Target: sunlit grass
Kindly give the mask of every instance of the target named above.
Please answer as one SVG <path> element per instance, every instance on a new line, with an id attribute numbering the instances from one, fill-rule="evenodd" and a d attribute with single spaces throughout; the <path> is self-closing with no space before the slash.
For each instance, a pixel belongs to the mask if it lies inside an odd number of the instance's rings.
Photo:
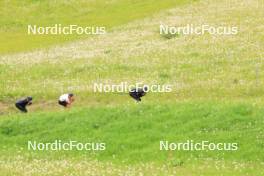
<path id="1" fill-rule="evenodd" d="M 127 23 L 133 20 L 139 19 L 153 14 L 165 9 L 184 4 L 191 1 L 185 0 L 176 0 L 172 1 L 168 0 L 159 1 L 151 0 L 140 1 L 140 0 L 133 1 L 129 0 L 115 1 L 94 0 L 82 1 L 65 1 L 61 0 L 57 1 L 37 1 L 33 0 L 21 1 L 18 0 L 14 1 L 0 1 L 0 36 L 1 34 L 0 43 L 0 53 L 9 53 L 25 51 L 50 46 L 56 44 L 63 43 L 79 39 L 87 38 L 87 36 L 69 35 L 56 35 L 58 36 L 50 35 L 46 36 L 38 35 L 27 35 L 27 25 L 52 26 L 55 24 L 61 24 L 62 26 L 75 25 L 86 27 L 87 26 L 105 26 L 108 32 L 114 27 Z"/>
<path id="2" fill-rule="evenodd" d="M 132 175 L 175 175 L 175 172 L 181 175 L 263 175 L 263 121 L 264 75 L 263 50 L 264 42 L 263 33 L 264 7 L 262 1 L 254 0 L 215 1 L 214 0 L 197 2 L 152 15 L 158 6 L 162 9 L 169 7 L 167 1 L 162 6 L 159 1 L 150 7 L 147 1 L 135 3 L 138 16 L 129 16 L 129 9 L 121 7 L 130 5 L 129 1 L 123 1 L 117 9 L 117 1 L 109 1 L 110 5 L 102 13 L 105 18 L 97 19 L 96 24 L 103 20 L 112 28 L 108 34 L 65 44 L 63 39 L 26 39 L 18 33 L 22 26 L 15 26 L 16 22 L 5 25 L 18 31 L 17 36 L 11 36 L 10 43 L 1 42 L 3 52 L 23 51 L 59 43 L 56 47 L 45 48 L 17 54 L 1 55 L 0 62 L 0 111 L 2 115 L 0 120 L 1 154 L 0 170 L 6 175 L 44 174 L 44 170 L 61 175 L 87 175 L 90 171 L 96 175 L 124 175 L 128 172 Z M 99 139 L 109 144 L 108 151 L 94 154 L 78 152 L 30 152 L 23 149 L 28 139 L 37 139 L 51 142 L 59 137 L 68 140 L 73 138 L 82 141 L 89 139 Z M 217 151 L 209 152 L 160 152 L 158 141 L 165 138 L 172 141 L 192 139 L 199 141 L 208 140 L 219 142 L 239 142 L 239 151 L 231 153 Z M 164 37 L 158 33 L 160 22 L 173 26 L 192 24 L 232 25 L 239 26 L 239 34 L 234 36 L 212 36 L 207 34 L 202 36 L 190 36 Z M 148 93 L 141 103 L 136 103 L 125 93 L 93 93 L 93 85 L 101 82 L 113 84 L 142 82 L 146 84 L 171 84 L 174 91 L 168 93 Z M 18 114 L 13 104 L 19 98 L 28 95 L 34 96 L 34 103 L 29 109 L 29 114 Z M 77 95 L 72 109 L 65 110 L 57 105 L 58 95 L 70 91 Z M 44 2 L 44 9 L 50 6 L 50 1 L 37 2 L 32 8 L 43 20 L 43 24 L 57 21 L 53 17 L 57 12 L 42 16 L 41 12 L 36 12 L 40 4 Z M 83 11 L 79 22 L 85 21 L 87 13 Z M 26 18 L 22 16 L 17 19 L 27 23 Z M 61 16 L 60 20 L 73 19 Z M 0 24 L 7 24 L 4 17 Z M 99 12 L 91 12 L 91 18 Z M 67 10 L 72 7 L 64 3 Z M 14 13 L 10 20 L 18 17 Z M 123 24 L 135 19 L 137 20 L 127 24 Z M 119 19 L 114 16 L 119 15 L 123 17 Z M 104 14 L 112 11 L 108 16 Z M 147 10 L 141 13 L 142 8 Z M 64 21 L 70 23 L 74 21 Z"/>
<path id="3" fill-rule="evenodd" d="M 41 168 L 60 175 L 68 172 L 82 175 L 86 172 L 103 173 L 111 169 L 111 174 L 129 172 L 133 175 L 142 172 L 146 175 L 165 175 L 177 172 L 187 175 L 207 175 L 220 173 L 224 175 L 248 173 L 253 176 L 263 173 L 263 157 L 262 146 L 263 132 L 262 125 L 263 109 L 246 103 L 212 103 L 194 102 L 193 103 L 161 104 L 157 105 L 145 103 L 140 105 L 134 104 L 128 104 L 117 107 L 83 108 L 75 108 L 58 112 L 47 112 L 13 115 L 1 119 L 0 124 L 0 149 L 1 158 L 0 166 L 3 173 L 11 173 L 15 172 L 25 175 L 29 172 L 45 174 Z M 106 151 L 36 151 L 28 150 L 27 141 L 35 141 L 40 142 L 53 142 L 58 139 L 66 142 L 73 140 L 83 143 L 92 142 L 106 142 Z M 167 140 L 171 142 L 185 142 L 190 139 L 196 142 L 207 141 L 213 142 L 238 143 L 238 151 L 223 151 L 219 150 L 189 151 L 178 150 L 174 151 L 160 151 L 159 140 Z M 69 171 L 68 167 L 76 169 Z"/>

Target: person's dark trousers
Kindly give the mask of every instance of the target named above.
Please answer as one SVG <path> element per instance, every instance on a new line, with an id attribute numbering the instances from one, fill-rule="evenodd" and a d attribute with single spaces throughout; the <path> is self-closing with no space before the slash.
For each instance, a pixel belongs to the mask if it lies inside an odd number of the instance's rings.
<path id="1" fill-rule="evenodd" d="M 16 103 L 15 106 L 22 112 L 27 113 L 27 108 L 26 110 L 25 106 L 23 106 L 18 103 Z"/>
<path id="2" fill-rule="evenodd" d="M 67 107 L 67 104 L 69 104 L 65 101 L 58 101 L 58 104 L 63 105 L 61 106 Z"/>
<path id="3" fill-rule="evenodd" d="M 137 101 L 141 101 L 141 98 L 139 97 L 137 92 L 130 92 L 129 95 Z"/>

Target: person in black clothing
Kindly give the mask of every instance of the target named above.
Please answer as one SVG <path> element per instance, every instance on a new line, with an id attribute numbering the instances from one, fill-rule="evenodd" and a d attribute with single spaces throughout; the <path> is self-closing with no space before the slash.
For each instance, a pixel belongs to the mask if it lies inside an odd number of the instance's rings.
<path id="1" fill-rule="evenodd" d="M 146 88 L 148 87 L 145 87 L 141 88 L 132 88 L 134 89 L 130 90 L 129 95 L 138 102 L 141 101 L 141 97 L 145 96 L 148 89 Z"/>
<path id="2" fill-rule="evenodd" d="M 26 105 L 27 106 L 32 104 L 32 101 L 33 99 L 30 95 L 29 97 L 19 100 L 15 103 L 15 106 L 22 112 L 27 113 Z"/>

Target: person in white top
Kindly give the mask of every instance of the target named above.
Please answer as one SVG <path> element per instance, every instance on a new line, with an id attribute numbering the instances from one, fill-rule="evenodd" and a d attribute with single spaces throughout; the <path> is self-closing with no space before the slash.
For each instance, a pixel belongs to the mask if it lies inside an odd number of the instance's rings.
<path id="1" fill-rule="evenodd" d="M 71 93 L 67 94 L 64 94 L 59 97 L 58 104 L 64 106 L 65 107 L 69 107 L 74 100 L 74 95 Z"/>

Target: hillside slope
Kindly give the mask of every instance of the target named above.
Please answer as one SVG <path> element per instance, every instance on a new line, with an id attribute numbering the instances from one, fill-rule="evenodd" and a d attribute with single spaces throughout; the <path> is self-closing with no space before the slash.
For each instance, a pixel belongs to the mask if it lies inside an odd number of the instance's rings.
<path id="1" fill-rule="evenodd" d="M 204 103 L 198 102 L 196 103 L 188 103 L 152 105 L 134 105 L 111 108 L 90 108 L 82 109 L 78 108 L 58 113 L 34 113 L 26 115 L 13 116 L 0 120 L 0 148 L 1 160 L 0 165 L 1 173 L 20 173 L 24 175 L 30 171 L 35 175 L 44 175 L 48 173 L 42 173 L 40 167 L 48 170 L 59 175 L 69 174 L 80 175 L 94 171 L 93 175 L 100 175 L 110 170 L 108 175 L 124 174 L 128 172 L 132 175 L 137 175 L 142 172 L 146 175 L 169 175 L 175 172 L 185 175 L 263 175 L 263 133 L 263 108 L 255 107 L 249 104 L 234 104 Z M 81 143 L 94 142 L 106 142 L 106 151 L 58 151 L 28 150 L 27 141 L 35 141 L 39 143 L 49 143 L 60 139 L 63 143 L 73 140 Z M 160 141 L 178 142 L 186 142 L 190 140 L 196 143 L 207 141 L 214 143 L 238 143 L 238 150 L 234 151 L 209 150 L 199 151 L 190 151 L 178 150 L 172 151 L 160 150 Z M 53 164 L 61 168 L 59 171 Z M 93 171 L 91 165 L 96 165 Z M 68 173 L 68 167 L 73 169 Z"/>
<path id="2" fill-rule="evenodd" d="M 159 11 L 192 2 L 192 0 L 147 0 L 143 1 L 137 0 L 121 0 L 123 1 L 111 0 L 106 1 L 104 0 L 67 1 L 61 0 L 54 1 L 50 0 L 41 1 L 31 0 L 22 1 L 18 0 L 14 0 L 10 1 L 0 1 L 0 17 L 1 15 L 0 24 L 0 54 L 7 54 L 16 52 L 20 52 L 32 50 L 39 48 L 51 47 L 57 44 L 74 41 L 80 39 L 85 39 L 91 36 L 83 35 L 62 35 L 28 35 L 27 31 L 28 29 L 28 25 L 34 25 L 46 27 L 58 24 L 62 26 L 76 25 L 84 27 L 91 26 L 105 26 L 109 32 L 114 27 L 125 24 L 134 20 L 143 18 L 159 12 Z"/>
<path id="3" fill-rule="evenodd" d="M 59 94 L 70 91 L 76 93 L 78 100 L 75 105 L 94 105 L 121 104 L 128 101 L 126 96 L 119 96 L 111 94 L 94 94 L 93 89 L 94 83 L 120 84 L 122 82 L 133 84 L 140 82 L 147 84 L 171 85 L 173 92 L 164 94 L 152 94 L 148 96 L 149 101 L 186 100 L 203 99 L 232 100 L 261 102 L 264 94 L 262 87 L 264 83 L 263 70 L 263 19 L 264 14 L 262 1 L 251 1 L 243 0 L 230 3 L 219 1 L 208 1 L 193 3 L 191 5 L 166 11 L 154 17 L 132 23 L 118 28 L 104 36 L 100 36 L 74 43 L 55 47 L 51 49 L 8 55 L 2 55 L 0 59 L 1 67 L 0 101 L 4 104 L 9 104 L 21 96 L 30 95 L 34 96 L 36 101 L 47 102 L 43 105 L 48 106 L 51 102 L 55 102 Z M 234 26 L 239 26 L 239 31 L 237 35 L 217 36 L 207 34 L 203 35 L 181 35 L 168 40 L 159 34 L 159 23 L 175 26 L 190 24 L 204 24 Z M 55 105 L 51 103 L 51 108 Z"/>
<path id="4" fill-rule="evenodd" d="M 206 0 L 183 5 L 121 26 L 115 27 L 106 35 L 97 36 L 49 48 L 0 56 L 0 139 L 0 170 L 2 175 L 81 175 L 209 175 L 263 175 L 264 158 L 263 153 L 263 122 L 264 74 L 263 70 L 264 40 L 264 2 L 260 0 Z M 148 93 L 141 103 L 136 103 L 125 93 L 93 93 L 93 84 L 99 82 L 112 84 L 141 82 L 148 84 L 172 85 L 172 93 Z M 239 31 L 237 35 L 220 36 L 210 35 L 159 35 L 159 24 L 166 24 L 172 26 L 183 26 L 187 24 L 199 25 L 203 24 L 231 26 L 238 26 Z M 34 140 L 45 142 L 77 140 L 81 142 L 94 141 L 107 143 L 107 150 L 95 152 L 73 151 L 28 151 L 27 140 Z M 159 140 L 167 140 L 171 142 L 202 141 L 238 143 L 238 151 L 159 151 Z M 33 95 L 34 103 L 27 114 L 19 114 L 13 105 L 15 100 L 26 95 Z M 74 92 L 76 96 L 73 108 L 64 110 L 57 105 L 58 96 L 65 92 Z"/>

